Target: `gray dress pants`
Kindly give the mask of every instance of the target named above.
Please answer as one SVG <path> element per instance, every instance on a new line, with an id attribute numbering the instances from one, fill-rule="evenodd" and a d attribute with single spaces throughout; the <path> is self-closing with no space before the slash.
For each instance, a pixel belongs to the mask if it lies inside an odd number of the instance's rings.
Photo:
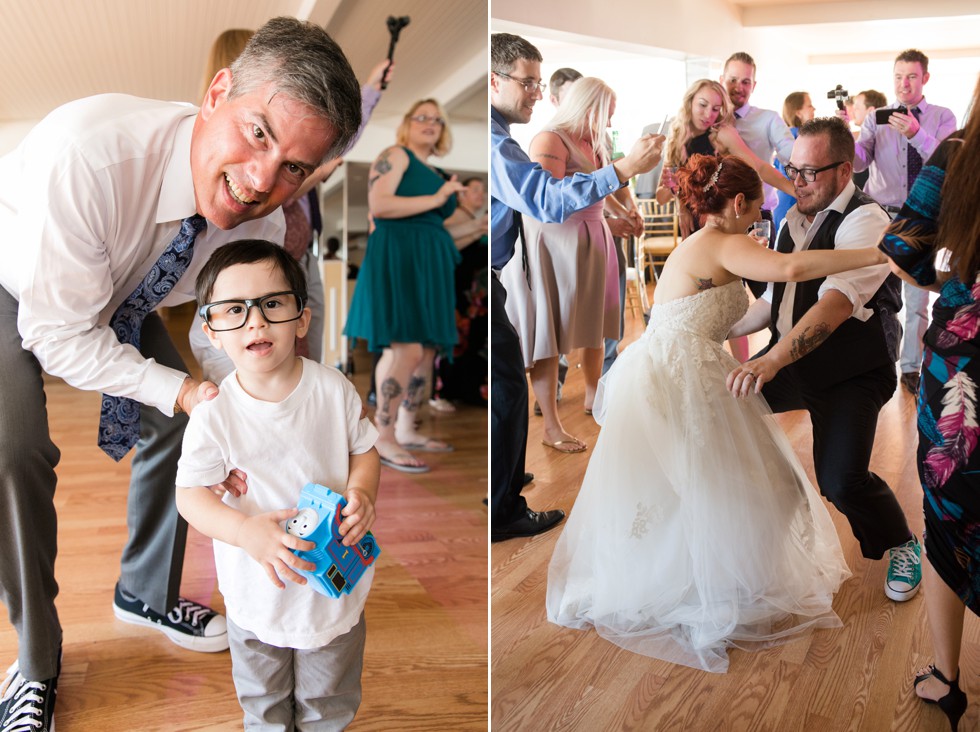
<path id="1" fill-rule="evenodd" d="M 278 647 L 266 644 L 228 618 L 228 632 L 234 682 L 239 701 L 244 711 L 244 730 L 270 732 L 339 732 L 345 729 L 353 719 L 361 702 L 361 677 L 366 634 L 365 618 L 363 612 L 358 623 L 349 631 L 320 648 L 305 650 Z"/>
<path id="2" fill-rule="evenodd" d="M 20 670 L 28 680 L 43 680 L 56 675 L 62 634 L 54 602 L 59 590 L 53 571 L 57 550 L 57 517 L 54 505 L 57 466 L 61 454 L 50 438 L 41 367 L 33 354 L 23 349 L 17 325 L 18 302 L 0 287 L 0 596 L 18 635 Z M 122 556 L 121 584 L 159 613 L 165 613 L 177 603 L 187 526 L 177 514 L 174 497 L 175 475 L 187 415 L 167 417 L 155 408 L 141 408 L 141 436 L 133 456 L 127 515 L 129 537 Z M 141 334 L 141 353 L 175 369 L 186 370 L 160 318 L 152 313 L 145 322 Z"/>

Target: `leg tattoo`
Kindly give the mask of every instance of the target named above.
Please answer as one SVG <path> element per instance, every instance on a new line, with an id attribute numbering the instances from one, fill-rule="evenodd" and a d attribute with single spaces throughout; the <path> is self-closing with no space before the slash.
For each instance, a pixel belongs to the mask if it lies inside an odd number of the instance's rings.
<path id="1" fill-rule="evenodd" d="M 377 420 L 380 426 L 386 427 L 390 425 L 392 420 L 391 409 L 391 404 L 402 392 L 401 386 L 397 380 L 389 377 L 381 385 L 381 398 L 376 415 Z"/>
<path id="2" fill-rule="evenodd" d="M 412 376 L 409 382 L 405 398 L 402 403 L 402 408 L 410 412 L 416 412 L 421 404 L 422 398 L 422 392 L 426 382 L 425 378 L 417 376 Z"/>

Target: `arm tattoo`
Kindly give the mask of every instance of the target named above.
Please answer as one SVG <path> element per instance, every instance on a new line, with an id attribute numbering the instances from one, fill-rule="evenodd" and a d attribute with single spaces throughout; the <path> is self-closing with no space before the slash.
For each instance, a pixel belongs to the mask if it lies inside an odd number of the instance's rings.
<path id="1" fill-rule="evenodd" d="M 379 178 L 391 171 L 392 167 L 389 157 L 391 149 L 389 148 L 381 153 L 374 165 L 372 170 L 378 174 L 369 179 L 368 186 L 369 190 Z"/>
<path id="2" fill-rule="evenodd" d="M 542 153 L 537 156 L 539 157 L 552 159 L 561 161 L 565 159 L 558 156 L 546 153 Z"/>
<path id="3" fill-rule="evenodd" d="M 826 323 L 820 323 L 813 327 L 812 332 L 810 327 L 805 328 L 800 335 L 792 339 L 790 351 L 791 360 L 795 362 L 815 349 L 820 345 L 828 338 L 832 331 Z"/>
<path id="4" fill-rule="evenodd" d="M 697 290 L 701 291 L 713 288 L 716 286 L 713 283 L 712 278 L 702 278 L 694 277 L 697 285 Z"/>
<path id="5" fill-rule="evenodd" d="M 379 175 L 383 175 L 389 172 L 393 168 L 389 159 L 390 150 L 384 150 L 375 163 L 374 169 Z"/>

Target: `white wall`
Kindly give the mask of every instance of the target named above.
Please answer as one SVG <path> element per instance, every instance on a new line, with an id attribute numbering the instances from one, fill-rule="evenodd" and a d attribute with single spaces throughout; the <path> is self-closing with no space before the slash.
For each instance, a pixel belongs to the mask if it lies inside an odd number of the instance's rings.
<path id="1" fill-rule="evenodd" d="M 35 125 L 37 121 L 20 121 L 16 122 L 0 123 L 0 155 L 5 154 L 17 146 L 20 142 Z"/>

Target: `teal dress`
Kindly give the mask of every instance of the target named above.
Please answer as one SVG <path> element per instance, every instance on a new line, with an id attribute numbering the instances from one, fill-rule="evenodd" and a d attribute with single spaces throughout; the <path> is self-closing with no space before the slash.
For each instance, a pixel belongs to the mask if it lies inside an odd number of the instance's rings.
<path id="1" fill-rule="evenodd" d="M 451 353 L 457 338 L 455 315 L 455 268 L 461 257 L 443 222 L 457 208 L 454 194 L 442 206 L 405 218 L 375 219 L 375 229 L 368 240 L 365 256 L 359 273 L 345 329 L 346 336 L 366 339 L 369 352 L 377 352 L 393 343 L 419 343 Z M 416 158 L 410 150 L 403 148 L 408 155 L 409 163 L 396 190 L 396 195 L 407 197 L 433 194 L 446 182 L 443 177 Z"/>

